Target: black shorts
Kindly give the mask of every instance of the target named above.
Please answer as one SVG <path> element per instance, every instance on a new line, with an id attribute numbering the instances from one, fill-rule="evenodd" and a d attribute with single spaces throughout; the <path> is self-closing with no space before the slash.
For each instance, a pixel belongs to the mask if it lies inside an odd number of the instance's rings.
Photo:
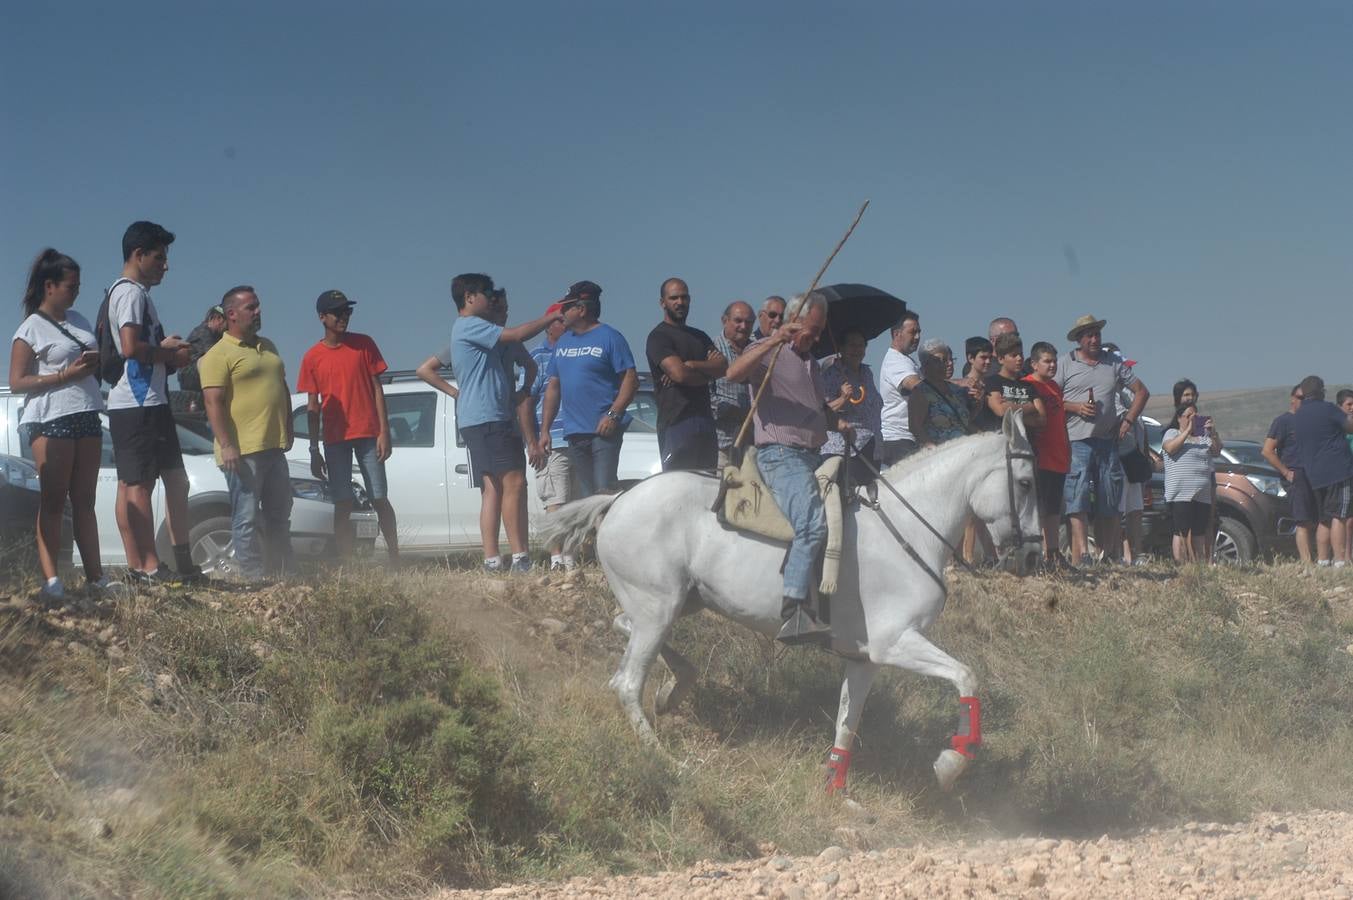
<path id="1" fill-rule="evenodd" d="M 1353 512 L 1353 477 L 1315 490 L 1317 501 L 1320 522 L 1325 523 L 1335 519 L 1348 519 Z"/>
<path id="2" fill-rule="evenodd" d="M 1321 517 L 1315 494 L 1308 481 L 1302 469 L 1293 469 L 1293 481 L 1285 488 L 1291 502 L 1292 519 L 1297 523 L 1306 524 L 1314 523 Z"/>
<path id="3" fill-rule="evenodd" d="M 1195 500 L 1191 501 L 1173 501 L 1168 504 L 1173 528 L 1173 534 L 1177 536 L 1191 535 L 1196 537 L 1205 536 L 1210 524 L 1212 505 L 1206 502 Z"/>
<path id="4" fill-rule="evenodd" d="M 77 440 L 92 438 L 102 438 L 102 423 L 98 411 L 87 411 L 67 415 L 43 422 L 25 423 L 19 426 L 29 444 L 38 437 Z"/>
<path id="5" fill-rule="evenodd" d="M 500 475 L 513 471 L 525 471 L 526 459 L 522 440 L 510 422 L 493 422 L 463 427 L 459 430 L 467 448 L 472 487 L 483 487 L 483 475 Z"/>
<path id="6" fill-rule="evenodd" d="M 168 404 L 153 406 L 108 410 L 108 418 L 118 479 L 127 484 L 153 483 L 166 471 L 180 470 L 184 468 L 174 417 Z"/>
<path id="7" fill-rule="evenodd" d="M 1062 515 L 1064 511 L 1064 491 L 1067 474 L 1038 469 L 1036 473 L 1036 485 L 1039 514 L 1040 518 L 1055 515 Z"/>

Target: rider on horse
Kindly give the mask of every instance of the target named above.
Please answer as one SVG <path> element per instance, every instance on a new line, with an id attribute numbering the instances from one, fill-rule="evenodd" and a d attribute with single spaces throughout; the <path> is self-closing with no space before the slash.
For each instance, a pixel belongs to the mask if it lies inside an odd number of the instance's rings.
<path id="1" fill-rule="evenodd" d="M 749 345 L 726 372 L 728 380 L 741 383 L 760 382 L 769 367 L 770 374 L 754 411 L 754 438 L 761 475 L 779 508 L 795 532 L 783 569 L 782 627 L 776 639 L 788 644 L 829 642 L 830 627 L 820 622 L 812 607 L 809 584 L 828 535 L 824 506 L 815 473 L 829 428 L 824 384 L 819 365 L 811 351 L 827 322 L 826 299 L 818 293 L 794 297 L 785 311 L 784 323 L 768 336 Z M 849 423 L 838 422 L 832 428 L 850 434 Z"/>

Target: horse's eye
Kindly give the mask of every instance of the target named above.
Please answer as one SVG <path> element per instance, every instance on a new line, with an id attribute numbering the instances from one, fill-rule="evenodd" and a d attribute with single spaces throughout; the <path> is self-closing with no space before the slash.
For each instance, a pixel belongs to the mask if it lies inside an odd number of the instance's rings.
<path id="1" fill-rule="evenodd" d="M 1027 491 L 1031 490 L 1033 485 L 1031 480 L 1026 478 L 1027 479 L 1021 479 L 1017 482 L 1022 491 Z"/>

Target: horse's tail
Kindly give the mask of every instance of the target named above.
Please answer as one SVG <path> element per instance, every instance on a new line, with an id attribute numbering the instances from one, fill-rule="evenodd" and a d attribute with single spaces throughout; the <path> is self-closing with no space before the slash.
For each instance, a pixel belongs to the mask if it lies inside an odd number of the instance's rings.
<path id="1" fill-rule="evenodd" d="M 542 543 L 548 546 L 559 544 L 564 552 L 573 553 L 597 528 L 608 509 L 619 498 L 620 494 L 599 494 L 583 499 L 565 504 L 557 510 L 542 517 L 536 530 Z"/>

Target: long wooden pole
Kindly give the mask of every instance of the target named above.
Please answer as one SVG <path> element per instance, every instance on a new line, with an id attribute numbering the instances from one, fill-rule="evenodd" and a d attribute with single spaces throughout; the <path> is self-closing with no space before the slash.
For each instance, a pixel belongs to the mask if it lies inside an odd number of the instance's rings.
<path id="1" fill-rule="evenodd" d="M 766 371 L 754 396 L 752 403 L 736 438 L 733 447 L 740 447 L 745 441 L 763 393 L 769 381 L 779 355 L 785 344 L 780 344 L 773 352 Z M 850 237 L 862 218 L 870 202 L 867 198 L 860 208 L 852 223 L 816 274 L 809 288 L 805 293 L 805 298 L 816 289 L 821 279 L 836 256 Z M 802 314 L 806 302 L 796 311 L 795 318 Z"/>

